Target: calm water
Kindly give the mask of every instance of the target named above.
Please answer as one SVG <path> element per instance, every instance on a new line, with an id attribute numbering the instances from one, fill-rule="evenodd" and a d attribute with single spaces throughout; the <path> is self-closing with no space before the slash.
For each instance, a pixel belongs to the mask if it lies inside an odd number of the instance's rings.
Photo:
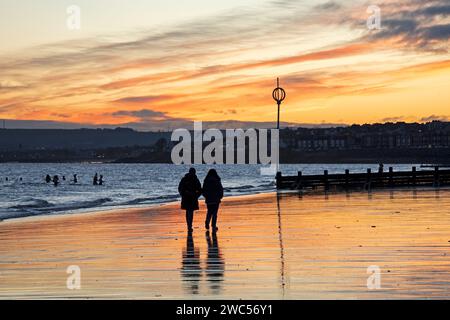
<path id="1" fill-rule="evenodd" d="M 134 207 L 171 202 L 178 200 L 177 186 L 179 181 L 187 170 L 188 166 L 177 166 L 170 164 L 15 164 L 0 164 L 0 219 L 5 219 L 38 215 L 99 210 L 121 207 Z M 274 177 L 260 175 L 260 165 L 219 165 L 215 166 L 222 178 L 226 196 L 271 192 L 275 190 Z M 313 165 L 298 164 L 300 165 L 282 165 L 281 169 L 284 175 L 293 174 L 300 170 L 307 174 L 314 174 L 323 173 L 323 169 L 328 169 L 330 173 L 343 173 L 345 169 L 349 169 L 353 172 L 364 172 L 368 167 L 377 170 L 378 165 L 317 164 Z M 61 183 L 57 188 L 44 182 L 46 174 L 59 175 Z M 92 186 L 92 177 L 96 173 L 104 175 L 105 186 Z M 201 182 L 211 166 L 196 166 Z M 407 165 L 392 165 L 397 170 L 411 170 L 412 163 Z M 78 184 L 74 184 L 71 180 L 74 173 L 78 175 Z M 62 181 L 62 176 L 66 177 L 67 181 Z M 390 165 L 386 164 L 385 169 Z"/>

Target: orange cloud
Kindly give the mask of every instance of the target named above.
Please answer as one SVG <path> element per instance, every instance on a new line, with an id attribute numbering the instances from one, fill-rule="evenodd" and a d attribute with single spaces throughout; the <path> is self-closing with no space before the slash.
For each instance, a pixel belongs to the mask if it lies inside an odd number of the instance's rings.
<path id="1" fill-rule="evenodd" d="M 283 0 L 277 4 L 294 8 L 276 14 L 271 10 L 262 10 L 252 19 L 247 16 L 220 16 L 176 27 L 166 32 L 150 34 L 131 42 L 114 42 L 107 44 L 81 40 L 72 48 L 56 44 L 42 50 L 28 51 L 0 62 L 2 77 L 0 81 L 0 118 L 58 120 L 93 123 L 120 124 L 126 121 L 142 121 L 139 111 L 148 110 L 164 116 L 151 121 L 210 120 L 272 121 L 275 110 L 271 95 L 275 77 L 280 76 L 288 95 L 283 107 L 283 116 L 294 122 L 367 122 L 399 117 L 402 113 L 409 119 L 424 119 L 432 115 L 446 116 L 448 109 L 448 95 L 444 87 L 450 85 L 448 52 L 441 51 L 448 45 L 447 28 L 448 17 L 436 13 L 443 1 L 437 0 L 425 6 L 418 1 L 402 0 L 397 7 L 393 1 L 383 1 L 385 29 L 372 32 L 365 30 L 365 9 L 358 2 L 339 5 L 312 6 L 309 12 L 294 9 L 298 4 Z M 322 37 L 325 28 L 332 28 L 333 37 Z"/>

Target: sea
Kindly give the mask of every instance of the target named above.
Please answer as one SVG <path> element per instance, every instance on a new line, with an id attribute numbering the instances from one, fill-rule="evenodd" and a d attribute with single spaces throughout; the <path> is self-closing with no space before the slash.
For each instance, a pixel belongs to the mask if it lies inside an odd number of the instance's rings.
<path id="1" fill-rule="evenodd" d="M 130 208 L 160 205 L 180 200 L 177 188 L 180 180 L 191 166 L 168 164 L 123 164 L 89 163 L 66 164 L 56 163 L 39 164 L 19 163 L 2 163 L 0 167 L 0 220 L 35 216 L 65 214 L 97 211 L 122 208 Z M 261 175 L 261 165 L 199 165 L 195 167 L 201 183 L 209 169 L 215 168 L 221 177 L 225 192 L 225 196 L 236 196 L 271 192 L 275 191 L 275 181 L 274 176 Z M 285 175 L 296 175 L 298 171 L 302 171 L 304 175 L 313 174 L 321 174 L 327 169 L 330 174 L 337 173 L 344 173 L 346 168 L 353 172 L 366 172 L 368 167 L 374 171 L 378 170 L 378 164 L 291 164 L 280 166 L 280 171 Z M 384 164 L 385 168 L 392 166 L 396 170 L 411 170 L 412 166 L 421 166 L 417 164 Z M 51 183 L 46 183 L 45 178 L 47 174 L 51 176 L 58 175 L 61 183 L 56 187 Z M 93 177 L 96 173 L 104 176 L 104 185 L 93 185 Z M 73 174 L 78 175 L 78 184 L 73 182 Z"/>

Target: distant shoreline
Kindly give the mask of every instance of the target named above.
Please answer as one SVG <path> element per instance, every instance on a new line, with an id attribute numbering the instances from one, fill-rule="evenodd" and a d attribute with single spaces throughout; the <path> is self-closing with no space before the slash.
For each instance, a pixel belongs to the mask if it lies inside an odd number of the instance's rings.
<path id="1" fill-rule="evenodd" d="M 354 125 L 345 127 L 323 128 L 305 128 L 297 127 L 281 129 L 279 133 L 279 162 L 288 164 L 299 163 L 317 164 L 324 163 L 410 163 L 426 163 L 447 162 L 450 157 L 450 122 L 433 121 L 425 123 L 406 123 L 402 122 L 378 124 Z M 94 161 L 112 163 L 172 163 L 171 153 L 176 144 L 172 139 L 171 132 L 141 132 L 123 128 L 112 129 L 46 130 L 32 130 L 8 129 L 0 131 L 0 162 L 40 163 L 57 162 L 66 163 Z M 202 141 L 203 148 L 208 145 L 208 141 Z M 245 143 L 245 148 L 251 148 L 250 143 Z"/>
<path id="2" fill-rule="evenodd" d="M 0 217 L 4 220 L 20 219 L 35 216 L 86 214 L 91 212 L 153 207 L 175 203 L 180 199 L 177 191 L 178 179 L 183 176 L 188 166 L 131 164 L 127 165 L 104 163 L 106 164 L 92 163 L 86 163 L 76 166 L 53 163 L 39 165 L 33 164 L 27 165 L 15 163 L 3 167 L 0 175 L 7 192 L 11 196 L 1 208 Z M 239 174 L 240 169 L 225 165 L 219 168 L 225 176 L 227 198 L 251 196 L 276 192 L 275 183 L 275 176 L 261 176 L 257 165 L 252 168 L 245 167 L 244 174 Z M 297 171 L 302 171 L 304 175 L 315 174 L 323 174 L 323 170 L 329 169 L 331 173 L 344 173 L 346 168 L 353 172 L 365 172 L 370 166 L 374 173 L 378 167 L 377 163 L 353 165 L 349 164 L 326 164 L 312 165 L 299 163 L 280 167 L 284 174 L 297 176 Z M 70 179 L 61 184 L 62 189 L 54 188 L 52 184 L 48 185 L 43 180 L 47 172 L 54 174 L 64 175 Z M 106 173 L 108 184 L 100 189 L 93 187 L 91 178 L 94 172 Z M 386 164 L 385 168 L 392 165 L 396 171 L 410 170 L 415 165 L 418 169 L 419 164 L 408 163 L 403 165 Z M 169 185 L 161 184 L 151 177 L 164 171 L 169 172 L 163 180 Z M 80 179 L 77 185 L 70 183 L 71 175 L 67 173 L 78 173 Z M 210 166 L 197 167 L 202 177 L 204 173 Z M 127 189 L 135 184 L 135 181 L 141 181 L 137 188 Z M 123 179 L 123 171 L 129 171 L 128 179 Z M 316 192 L 309 190 L 303 193 L 304 195 L 315 194 Z M 20 197 L 12 196 L 19 191 Z M 10 177 L 9 182 L 5 182 L 5 177 Z M 24 178 L 23 183 L 19 178 Z"/>
<path id="3" fill-rule="evenodd" d="M 62 211 L 56 214 L 52 213 L 32 216 L 16 217 L 4 219 L 0 219 L 0 225 L 7 223 L 17 223 L 29 221 L 58 218 L 84 216 L 89 216 L 101 214 L 116 214 L 130 212 L 138 212 L 152 210 L 156 210 L 159 208 L 170 208 L 179 206 L 179 200 L 162 203 L 158 203 L 141 205 L 117 206 L 95 207 L 70 211 Z M 395 188 L 376 189 L 369 191 L 355 189 L 350 191 L 336 190 L 325 192 L 321 190 L 302 191 L 294 190 L 270 191 L 228 196 L 224 197 L 223 202 L 228 203 L 238 201 L 252 200 L 278 194 L 282 197 L 299 195 L 302 196 L 334 195 L 351 194 L 379 194 L 389 192 L 424 191 L 442 191 L 446 190 L 450 191 L 449 187 L 400 187 Z M 200 202 L 201 207 L 206 207 L 202 198 Z"/>
<path id="4" fill-rule="evenodd" d="M 386 161 L 377 161 L 377 158 L 372 160 L 350 161 L 330 161 L 300 162 L 281 162 L 280 165 L 316 165 L 327 164 L 331 165 L 335 164 L 339 165 L 346 164 L 352 165 L 357 164 L 378 165 L 380 163 L 385 163 L 401 165 L 408 165 L 414 163 L 421 163 L 424 165 L 428 165 L 437 163 L 441 164 L 440 162 L 430 161 L 413 161 L 414 159 L 410 161 L 408 160 L 395 161 L 391 159 Z M 48 161 L 14 161 L 0 162 L 0 164 L 115 164 L 119 165 L 124 164 L 153 164 L 157 165 L 159 164 L 163 165 L 170 164 L 177 165 L 170 162 L 134 162 L 102 161 L 91 161 L 88 160 L 84 161 L 60 161 L 56 162 Z M 446 166 L 450 166 L 450 164 L 443 164 Z M 198 164 L 193 164 L 191 165 L 195 166 Z M 209 165 L 207 164 L 201 164 L 204 165 Z M 186 164 L 187 166 L 191 164 Z"/>
<path id="5" fill-rule="evenodd" d="M 62 218 L 82 216 L 87 216 L 109 214 L 114 214 L 130 212 L 138 212 L 151 210 L 155 210 L 159 208 L 170 208 L 179 206 L 180 202 L 178 201 L 169 201 L 171 202 L 163 203 L 147 204 L 139 206 L 135 205 L 126 206 L 121 207 L 119 206 L 115 208 L 110 206 L 110 207 L 99 207 L 88 208 L 83 210 L 78 210 L 61 212 L 57 214 L 46 214 L 13 218 L 0 219 L 0 225 L 4 225 L 6 223 L 16 223 L 32 221 L 41 221 L 47 219 Z M 223 202 L 242 201 L 248 199 L 252 199 L 267 196 L 272 194 L 276 194 L 276 191 L 270 191 L 266 192 L 262 192 L 251 194 L 246 194 L 229 196 L 225 196 Z M 204 208 L 204 200 L 200 200 L 200 205 Z M 179 209 L 181 213 L 183 211 Z"/>

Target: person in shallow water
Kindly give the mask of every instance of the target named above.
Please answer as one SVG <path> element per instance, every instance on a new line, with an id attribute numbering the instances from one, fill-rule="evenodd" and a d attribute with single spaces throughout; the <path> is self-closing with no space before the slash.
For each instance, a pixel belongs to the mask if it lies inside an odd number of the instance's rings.
<path id="1" fill-rule="evenodd" d="M 93 185 L 98 185 L 98 175 L 96 172 L 93 179 Z"/>
<path id="2" fill-rule="evenodd" d="M 78 179 L 77 174 L 74 174 L 73 177 L 73 183 L 76 184 L 78 183 Z"/>
<path id="3" fill-rule="evenodd" d="M 182 178 L 179 184 L 178 191 L 182 198 L 181 203 L 181 209 L 186 210 L 186 221 L 189 233 L 193 231 L 192 225 L 193 221 L 194 211 L 199 209 L 199 204 L 198 199 L 202 193 L 201 185 L 196 175 L 196 170 L 192 167 L 187 174 Z"/>
<path id="4" fill-rule="evenodd" d="M 53 180 L 52 179 L 49 174 L 47 174 L 45 179 L 46 183 L 49 183 Z"/>
<path id="5" fill-rule="evenodd" d="M 103 185 L 104 181 L 103 179 L 103 175 L 100 175 L 99 181 L 99 185 Z"/>
<path id="6" fill-rule="evenodd" d="M 205 179 L 203 185 L 203 195 L 205 198 L 205 202 L 207 206 L 207 214 L 205 222 L 205 227 L 208 231 L 212 221 L 212 231 L 215 232 L 218 230 L 217 225 L 217 216 L 220 204 L 223 197 L 223 187 L 220 178 L 215 169 L 210 169 Z"/>
<path id="7" fill-rule="evenodd" d="M 58 186 L 59 182 L 59 176 L 57 175 L 56 174 L 53 178 L 53 183 L 55 187 Z"/>

